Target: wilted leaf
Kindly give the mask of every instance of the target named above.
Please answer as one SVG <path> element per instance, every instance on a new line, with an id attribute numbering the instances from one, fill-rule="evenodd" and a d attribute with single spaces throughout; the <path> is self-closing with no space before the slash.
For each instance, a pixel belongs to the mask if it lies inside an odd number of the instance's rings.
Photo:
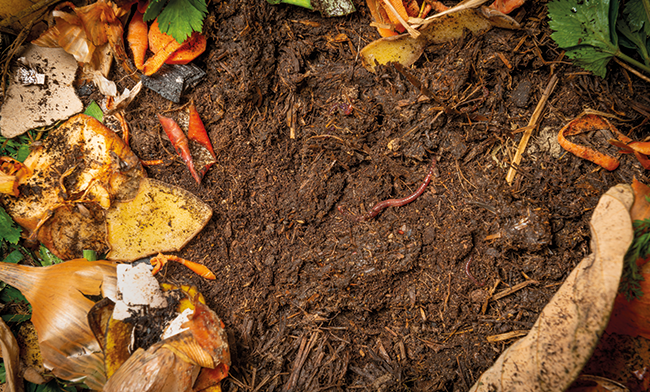
<path id="1" fill-rule="evenodd" d="M 633 238 L 632 223 L 628 211 L 633 202 L 632 189 L 626 185 L 617 185 L 602 196 L 591 219 L 593 253 L 587 257 L 575 268 L 543 311 L 527 336 L 515 343 L 502 353 L 493 366 L 485 372 L 473 386 L 472 391 L 499 391 L 503 390 L 532 391 L 542 390 L 557 391 L 565 390 L 574 380 L 591 355 L 607 323 L 617 293 L 623 265 L 624 256 Z"/>

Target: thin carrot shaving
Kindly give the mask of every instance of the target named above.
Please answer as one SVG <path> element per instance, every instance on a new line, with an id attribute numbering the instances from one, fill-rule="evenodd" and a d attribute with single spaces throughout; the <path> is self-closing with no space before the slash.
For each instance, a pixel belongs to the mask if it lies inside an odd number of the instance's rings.
<path id="1" fill-rule="evenodd" d="M 578 145 L 568 141 L 565 137 L 595 130 L 606 129 L 611 129 L 615 134 L 619 132 L 607 120 L 599 116 L 589 114 L 573 120 L 560 130 L 558 137 L 559 144 L 566 150 L 581 158 L 586 159 L 610 171 L 615 170 L 619 165 L 618 159 L 612 157 L 601 153 L 590 148 Z"/>

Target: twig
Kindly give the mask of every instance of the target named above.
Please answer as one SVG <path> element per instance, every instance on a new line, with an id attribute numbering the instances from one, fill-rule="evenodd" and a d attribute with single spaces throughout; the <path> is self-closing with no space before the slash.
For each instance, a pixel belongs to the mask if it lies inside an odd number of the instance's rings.
<path id="1" fill-rule="evenodd" d="M 551 78 L 532 116 L 519 144 L 518 148 L 512 162 L 512 165 L 507 174 L 506 181 L 511 185 L 517 172 L 516 167 L 518 167 L 521 161 L 523 152 L 524 152 L 534 129 L 537 128 L 538 122 L 544 109 L 546 103 L 553 91 L 558 81 L 557 74 L 554 74 Z"/>
<path id="2" fill-rule="evenodd" d="M 503 334 L 493 335 L 486 337 L 486 340 L 491 343 L 494 343 L 511 339 L 527 335 L 529 331 L 527 330 L 518 330 L 509 332 Z"/>
<path id="3" fill-rule="evenodd" d="M 505 297 L 528 286 L 533 284 L 537 284 L 538 282 L 534 280 L 527 280 L 525 281 L 520 283 L 516 285 L 502 291 L 494 295 L 491 299 L 495 301 Z"/>
<path id="4" fill-rule="evenodd" d="M 649 78 L 630 66 L 624 62 L 615 57 L 614 56 L 614 61 L 615 61 L 621 66 L 638 77 L 642 79 L 647 82 L 650 82 L 650 78 Z"/>

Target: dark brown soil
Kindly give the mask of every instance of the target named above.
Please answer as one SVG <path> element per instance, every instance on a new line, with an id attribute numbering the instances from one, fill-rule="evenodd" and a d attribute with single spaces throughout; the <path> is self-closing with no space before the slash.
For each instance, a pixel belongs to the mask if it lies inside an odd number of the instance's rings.
<path id="1" fill-rule="evenodd" d="M 200 197 L 215 210 L 211 222 L 178 256 L 206 264 L 217 274 L 217 281 L 209 282 L 172 263 L 162 272 L 166 280 L 197 285 L 229 330 L 233 362 L 230 377 L 223 382 L 223 391 L 324 391 L 347 390 L 390 391 L 466 391 L 513 340 L 489 342 L 487 337 L 528 329 L 573 267 L 590 252 L 589 217 L 601 194 L 617 183 L 649 180 L 634 156 L 622 156 L 621 168 L 609 173 L 556 147 L 558 129 L 587 108 L 614 114 L 616 127 L 637 140 L 645 136 L 643 119 L 650 111 L 647 85 L 612 62 L 605 80 L 570 65 L 549 37 L 545 2 L 528 2 L 514 15 L 525 27 L 519 31 L 493 30 L 452 43 L 430 47 L 408 72 L 453 110 L 446 113 L 393 67 L 383 67 L 374 75 L 361 66 L 357 51 L 378 37 L 364 1 L 356 0 L 357 12 L 348 17 L 329 19 L 294 6 L 273 6 L 262 0 L 213 1 L 205 27 L 209 47 L 197 63 L 208 75 L 181 99 L 195 101 L 219 158 L 199 186 L 161 135 L 156 113 L 176 106 L 148 89 L 139 96 L 126 113 L 132 129 L 131 147 L 140 158 L 174 160 L 172 164 L 148 167 L 148 176 L 185 188 Z M 504 179 L 522 134 L 516 130 L 526 126 L 552 74 L 560 79 L 528 148 L 515 182 L 509 186 Z M 358 223 L 336 209 L 346 205 L 354 213 L 364 213 L 380 200 L 411 195 L 425 177 L 432 158 L 437 161 L 433 179 L 423 195 L 407 206 L 387 209 L 375 219 Z M 508 296 L 493 301 L 491 294 L 530 279 L 536 282 Z M 576 141 L 608 148 L 596 135 L 584 135 Z M 133 85 L 132 79 L 116 77 L 120 90 Z M 470 272 L 485 286 L 474 283 L 464 271 L 471 258 Z"/>

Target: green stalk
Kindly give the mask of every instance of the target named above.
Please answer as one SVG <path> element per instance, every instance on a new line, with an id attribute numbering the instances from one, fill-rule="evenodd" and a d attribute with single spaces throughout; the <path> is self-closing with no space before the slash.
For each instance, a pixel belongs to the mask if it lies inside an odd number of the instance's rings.
<path id="1" fill-rule="evenodd" d="M 92 250 L 83 250 L 82 254 L 85 259 L 89 261 L 97 261 L 97 255 L 96 251 Z"/>
<path id="2" fill-rule="evenodd" d="M 312 4 L 311 6 L 310 0 L 282 0 L 279 2 L 286 4 L 294 5 L 309 9 L 313 9 Z"/>
<path id="3" fill-rule="evenodd" d="M 615 54 L 615 56 L 627 62 L 632 65 L 633 65 L 647 73 L 650 74 L 650 67 L 649 67 L 642 63 L 626 55 L 619 50 Z"/>

